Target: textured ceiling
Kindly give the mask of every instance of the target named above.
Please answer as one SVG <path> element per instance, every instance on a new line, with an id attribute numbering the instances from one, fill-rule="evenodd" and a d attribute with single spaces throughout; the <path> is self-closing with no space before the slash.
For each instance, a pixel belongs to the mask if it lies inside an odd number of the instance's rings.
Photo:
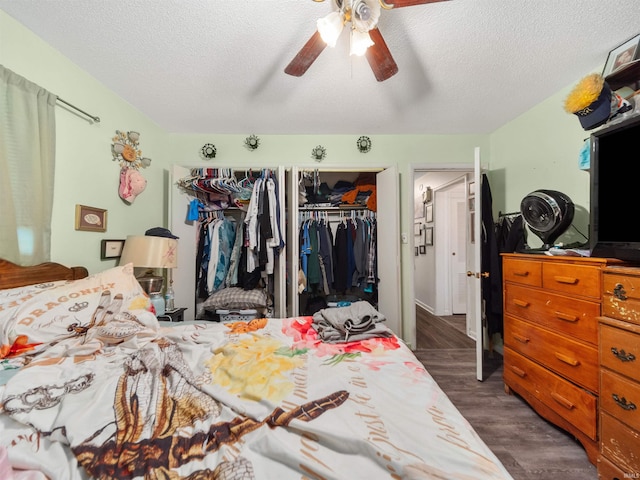
<path id="1" fill-rule="evenodd" d="M 379 27 L 399 68 L 399 73 L 382 83 L 376 81 L 365 58 L 348 56 L 348 35 L 344 31 L 335 49 L 326 48 L 303 77 L 288 76 L 282 71 L 315 30 L 315 21 L 330 12 L 330 1 L 319 3 L 309 0 L 0 0 L 2 9 L 169 132 L 236 134 L 443 134 L 491 132 L 603 64 L 609 51 L 640 31 L 640 0 L 458 0 L 382 11 Z"/>

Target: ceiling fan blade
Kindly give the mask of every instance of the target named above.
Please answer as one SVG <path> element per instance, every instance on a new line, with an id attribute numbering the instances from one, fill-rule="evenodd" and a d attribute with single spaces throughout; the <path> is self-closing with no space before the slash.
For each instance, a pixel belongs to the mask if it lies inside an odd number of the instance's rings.
<path id="1" fill-rule="evenodd" d="M 439 2 L 444 1 L 449 1 L 447 0 L 390 0 L 387 2 L 383 2 L 389 7 L 394 8 L 398 8 L 426 4 Z"/>
<path id="2" fill-rule="evenodd" d="M 394 75 L 398 72 L 398 67 L 391 54 L 378 28 L 373 28 L 369 33 L 374 44 L 367 49 L 366 53 L 366 57 L 370 65 L 377 80 L 381 82 L 386 80 Z"/>
<path id="3" fill-rule="evenodd" d="M 316 31 L 285 69 L 285 73 L 294 76 L 302 76 L 308 69 L 324 49 L 326 47 L 326 43 L 322 39 L 319 32 Z"/>

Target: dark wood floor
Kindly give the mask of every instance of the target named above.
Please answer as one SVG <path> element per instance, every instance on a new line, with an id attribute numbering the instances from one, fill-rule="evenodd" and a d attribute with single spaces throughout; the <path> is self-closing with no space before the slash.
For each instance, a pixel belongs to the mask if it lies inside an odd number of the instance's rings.
<path id="1" fill-rule="evenodd" d="M 502 357 L 496 353 L 491 356 L 485 351 L 485 379 L 482 383 L 475 379 L 475 343 L 464 334 L 464 323 L 461 317 L 436 317 L 417 307 L 417 346 L 416 355 L 443 390 L 480 436 L 502 462 L 515 480 L 594 480 L 598 478 L 596 468 L 590 463 L 582 446 L 570 435 L 554 426 L 539 416 L 518 396 L 505 394 L 502 378 Z"/>

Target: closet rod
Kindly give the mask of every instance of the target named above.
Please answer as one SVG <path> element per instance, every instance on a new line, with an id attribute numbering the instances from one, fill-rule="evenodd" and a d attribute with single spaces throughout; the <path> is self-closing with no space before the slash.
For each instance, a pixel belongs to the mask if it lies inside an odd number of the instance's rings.
<path id="1" fill-rule="evenodd" d="M 59 97 L 57 97 L 57 101 L 61 102 L 75 110 L 79 112 L 92 119 L 95 123 L 100 123 L 100 119 L 98 116 L 94 116 L 79 108 L 63 99 Z"/>
<path id="2" fill-rule="evenodd" d="M 369 209 L 365 206 L 352 205 L 354 206 L 343 207 L 337 206 L 315 207 L 309 206 L 311 207 L 299 207 L 299 211 L 338 211 L 361 210 L 365 210 Z"/>

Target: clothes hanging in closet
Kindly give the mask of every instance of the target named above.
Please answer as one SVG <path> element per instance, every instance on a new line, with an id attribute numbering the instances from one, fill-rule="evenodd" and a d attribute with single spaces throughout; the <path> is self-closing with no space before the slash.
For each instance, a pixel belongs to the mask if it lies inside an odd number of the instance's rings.
<path id="1" fill-rule="evenodd" d="M 255 289 L 262 279 L 267 284 L 267 277 L 274 272 L 275 258 L 285 245 L 279 226 L 280 210 L 277 194 L 277 183 L 268 170 L 264 171 L 262 177 L 251 182 L 251 192 L 248 196 L 246 191 L 248 182 L 236 182 L 235 178 L 216 178 L 202 179 L 197 176 L 204 172 L 192 170 L 192 177 L 183 181 L 187 188 L 194 190 L 212 189 L 216 191 L 228 189 L 235 205 L 234 194 L 246 200 L 246 214 L 241 212 L 239 222 L 225 215 L 223 211 L 218 210 L 219 203 L 210 204 L 207 197 L 199 196 L 191 202 L 188 215 L 192 216 L 194 208 L 198 210 L 199 217 L 197 267 L 197 293 L 200 298 L 206 298 L 214 292 L 228 286 L 239 286 L 245 289 Z"/>
<path id="2" fill-rule="evenodd" d="M 302 273 L 306 283 L 301 289 L 305 291 L 328 294 L 332 292 L 343 293 L 356 289 L 367 293 L 374 293 L 377 283 L 377 235 L 375 218 L 353 216 L 353 218 L 345 218 L 339 221 L 335 229 L 335 237 L 326 219 L 305 219 L 300 226 L 300 262 Z"/>

